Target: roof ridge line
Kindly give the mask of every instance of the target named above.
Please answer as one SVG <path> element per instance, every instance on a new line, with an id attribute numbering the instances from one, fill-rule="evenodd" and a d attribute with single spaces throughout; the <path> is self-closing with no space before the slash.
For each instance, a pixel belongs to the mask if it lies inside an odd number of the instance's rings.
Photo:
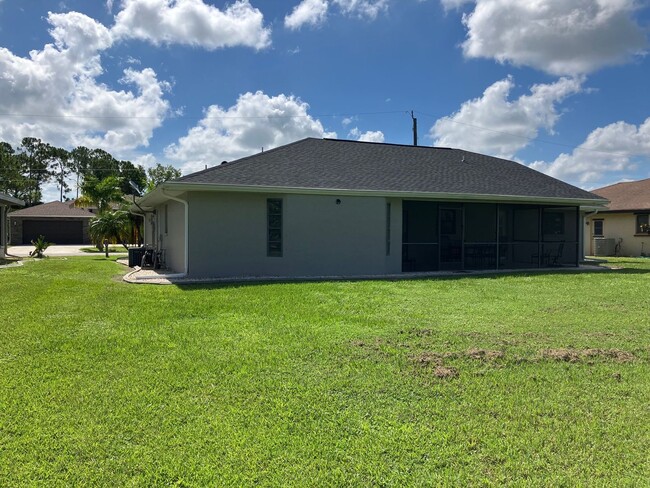
<path id="1" fill-rule="evenodd" d="M 370 144 L 388 146 L 405 147 L 421 149 L 429 149 L 452 150 L 459 150 L 458 148 L 435 146 L 427 146 L 407 144 L 391 143 L 387 142 L 367 141 L 353 140 L 349 139 L 329 138 L 323 138 L 320 140 L 335 142 L 353 143 L 364 144 Z"/>

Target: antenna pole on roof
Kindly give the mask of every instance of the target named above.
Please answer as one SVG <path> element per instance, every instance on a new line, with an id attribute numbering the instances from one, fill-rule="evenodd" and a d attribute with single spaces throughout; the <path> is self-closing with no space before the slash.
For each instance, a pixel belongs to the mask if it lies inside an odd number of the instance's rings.
<path id="1" fill-rule="evenodd" d="M 413 144 L 414 146 L 418 146 L 418 136 L 417 123 L 417 119 L 414 115 L 414 111 L 411 111 L 410 114 L 412 119 L 413 125 Z"/>

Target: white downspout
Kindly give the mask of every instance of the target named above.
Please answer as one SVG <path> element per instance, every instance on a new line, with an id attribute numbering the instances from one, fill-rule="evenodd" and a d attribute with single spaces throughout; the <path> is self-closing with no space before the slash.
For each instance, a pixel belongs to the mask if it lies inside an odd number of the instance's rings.
<path id="1" fill-rule="evenodd" d="M 164 192 L 166 191 L 162 187 L 162 194 L 168 198 L 183 204 L 184 205 L 185 223 L 185 234 L 184 239 L 185 243 L 184 252 L 184 270 L 182 274 L 167 275 L 165 276 L 172 277 L 186 277 L 189 272 L 189 206 L 187 201 L 170 195 Z"/>
<path id="2" fill-rule="evenodd" d="M 589 248 L 592 253 L 594 251 L 591 247 L 591 234 L 587 237 L 584 235 L 585 227 L 588 218 L 594 216 L 598 214 L 599 210 L 595 210 L 595 211 L 585 214 L 583 217 L 582 230 L 581 228 L 583 240 L 581 247 L 580 254 L 580 261 L 584 261 L 586 257 L 584 251 L 585 247 L 584 243 L 584 239 L 587 238 L 590 240 L 590 246 Z M 591 231 L 591 224 L 590 229 Z"/>

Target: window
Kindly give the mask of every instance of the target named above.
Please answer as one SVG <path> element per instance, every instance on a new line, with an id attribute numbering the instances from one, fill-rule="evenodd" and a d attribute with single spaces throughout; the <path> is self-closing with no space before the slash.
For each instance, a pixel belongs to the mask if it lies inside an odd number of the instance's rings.
<path id="1" fill-rule="evenodd" d="M 650 234 L 650 214 L 636 214 L 636 234 Z"/>
<path id="2" fill-rule="evenodd" d="M 267 199 L 267 256 L 272 257 L 282 257 L 282 199 Z"/>
<path id="3" fill-rule="evenodd" d="M 390 256 L 391 246 L 391 241 L 390 237 L 391 231 L 391 204 L 387 202 L 386 207 L 386 256 Z"/>
<path id="4" fill-rule="evenodd" d="M 596 236 L 603 236 L 604 234 L 604 221 L 601 219 L 597 220 L 593 220 L 593 235 Z"/>

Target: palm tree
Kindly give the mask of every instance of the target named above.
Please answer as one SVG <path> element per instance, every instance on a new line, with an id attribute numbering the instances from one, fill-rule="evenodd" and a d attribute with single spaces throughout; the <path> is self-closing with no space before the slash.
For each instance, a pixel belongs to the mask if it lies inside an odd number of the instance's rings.
<path id="1" fill-rule="evenodd" d="M 125 242 L 130 236 L 132 224 L 127 211 L 121 210 L 114 211 L 106 211 L 95 217 L 90 221 L 89 228 L 89 232 L 90 236 L 99 248 L 104 240 L 120 242 L 127 250 L 128 248 Z"/>
<path id="2" fill-rule="evenodd" d="M 123 194 L 120 188 L 120 183 L 117 177 L 111 176 L 105 178 L 101 180 L 89 175 L 85 179 L 82 185 L 82 196 L 76 200 L 75 205 L 86 207 L 96 205 L 99 215 L 111 209 L 111 203 L 118 203 L 123 201 Z"/>

